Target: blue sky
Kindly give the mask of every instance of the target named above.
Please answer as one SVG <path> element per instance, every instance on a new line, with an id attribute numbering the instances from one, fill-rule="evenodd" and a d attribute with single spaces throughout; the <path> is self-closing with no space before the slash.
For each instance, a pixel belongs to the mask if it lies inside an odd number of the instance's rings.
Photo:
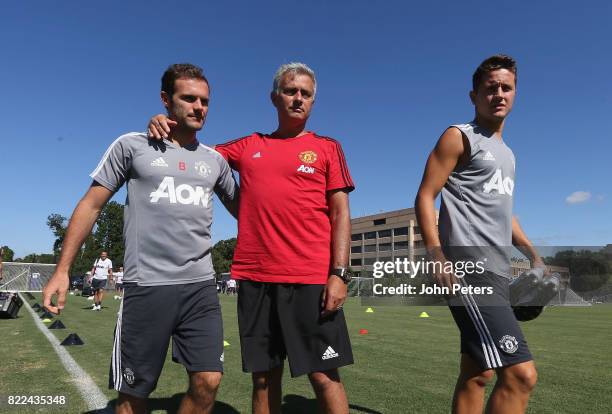
<path id="1" fill-rule="evenodd" d="M 200 140 L 211 145 L 256 131 L 269 132 L 276 127 L 276 116 L 268 98 L 273 73 L 280 64 L 296 60 L 308 63 L 318 74 L 318 96 L 308 129 L 341 140 L 357 189 L 350 198 L 353 217 L 412 206 L 427 155 L 446 125 L 471 121 L 474 112 L 468 98 L 472 72 L 482 59 L 499 51 L 514 56 L 519 64 L 518 97 L 503 136 L 517 157 L 515 213 L 534 242 L 549 245 L 595 245 L 612 243 L 612 170 L 611 109 L 610 50 L 612 7 L 608 2 L 571 3 L 567 2 L 435 2 L 373 1 L 192 2 L 182 8 L 168 8 L 168 2 L 128 2 L 8 2 L 0 6 L 1 75 L 4 97 L 0 104 L 2 114 L 0 244 L 12 247 L 18 256 L 51 251 L 53 236 L 44 223 L 51 212 L 69 216 L 90 182 L 89 175 L 108 145 L 123 132 L 143 130 L 150 115 L 163 111 L 159 99 L 159 78 L 168 64 L 187 61 L 203 66 L 212 86 L 211 109 Z M 212 236 L 217 240 L 235 235 L 237 225 L 218 207 Z M 121 190 L 114 198 L 123 203 L 126 193 Z"/>

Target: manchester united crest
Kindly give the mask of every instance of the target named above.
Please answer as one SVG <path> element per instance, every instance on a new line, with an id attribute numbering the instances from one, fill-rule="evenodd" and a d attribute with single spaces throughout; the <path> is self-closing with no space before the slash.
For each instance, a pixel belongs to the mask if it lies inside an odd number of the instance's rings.
<path id="1" fill-rule="evenodd" d="M 203 161 L 199 161 L 195 163 L 195 169 L 198 173 L 200 175 L 204 177 L 206 177 L 210 175 L 211 174 L 211 170 L 210 166 Z"/>
<path id="2" fill-rule="evenodd" d="M 135 380 L 135 376 L 133 371 L 129 368 L 124 368 L 123 373 L 123 375 L 126 381 L 129 385 L 133 385 Z"/>
<path id="3" fill-rule="evenodd" d="M 299 158 L 303 163 L 307 164 L 311 164 L 317 161 L 317 154 L 313 151 L 304 151 L 299 154 Z"/>
<path id="4" fill-rule="evenodd" d="M 500 348 L 505 352 L 511 354 L 515 353 L 518 349 L 518 342 L 514 336 L 508 335 L 504 335 L 499 341 Z"/>

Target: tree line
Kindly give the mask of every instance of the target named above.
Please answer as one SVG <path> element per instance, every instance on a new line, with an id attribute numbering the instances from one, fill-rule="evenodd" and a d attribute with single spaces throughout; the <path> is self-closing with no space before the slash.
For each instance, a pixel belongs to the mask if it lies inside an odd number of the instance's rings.
<path id="1" fill-rule="evenodd" d="M 557 252 L 554 256 L 544 257 L 545 264 L 569 268 L 570 277 L 570 286 L 574 291 L 582 293 L 594 291 L 604 286 L 609 283 L 612 270 L 612 249 L 607 247 L 598 251 L 588 250 L 566 250 Z"/>

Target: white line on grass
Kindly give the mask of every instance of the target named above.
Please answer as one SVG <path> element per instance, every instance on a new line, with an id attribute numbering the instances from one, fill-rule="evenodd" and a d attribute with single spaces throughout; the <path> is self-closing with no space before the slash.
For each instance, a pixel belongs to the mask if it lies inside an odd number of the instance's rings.
<path id="1" fill-rule="evenodd" d="M 70 375 L 72 381 L 78 389 L 89 410 L 96 410 L 98 414 L 112 413 L 112 411 L 108 406 L 108 400 L 92 379 L 60 344 L 59 340 L 53 335 L 41 321 L 36 313 L 30 306 L 28 302 L 19 294 L 25 306 L 33 318 L 35 323 L 38 328 L 46 337 L 52 345 L 59 357 L 66 370 Z"/>

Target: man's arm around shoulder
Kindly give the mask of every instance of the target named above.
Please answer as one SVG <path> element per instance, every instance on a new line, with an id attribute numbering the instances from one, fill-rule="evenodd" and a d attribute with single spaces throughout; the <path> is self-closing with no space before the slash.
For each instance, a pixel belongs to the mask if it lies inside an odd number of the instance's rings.
<path id="1" fill-rule="evenodd" d="M 87 236 L 91 231 L 103 207 L 111 197 L 113 192 L 95 182 L 94 182 L 85 195 L 80 201 L 72 214 L 62 248 L 61 257 L 54 273 L 43 290 L 43 299 L 44 307 L 50 311 L 57 314 L 64 306 L 69 283 L 69 270 L 79 250 Z M 58 299 L 57 305 L 51 305 L 51 297 L 57 293 Z"/>

